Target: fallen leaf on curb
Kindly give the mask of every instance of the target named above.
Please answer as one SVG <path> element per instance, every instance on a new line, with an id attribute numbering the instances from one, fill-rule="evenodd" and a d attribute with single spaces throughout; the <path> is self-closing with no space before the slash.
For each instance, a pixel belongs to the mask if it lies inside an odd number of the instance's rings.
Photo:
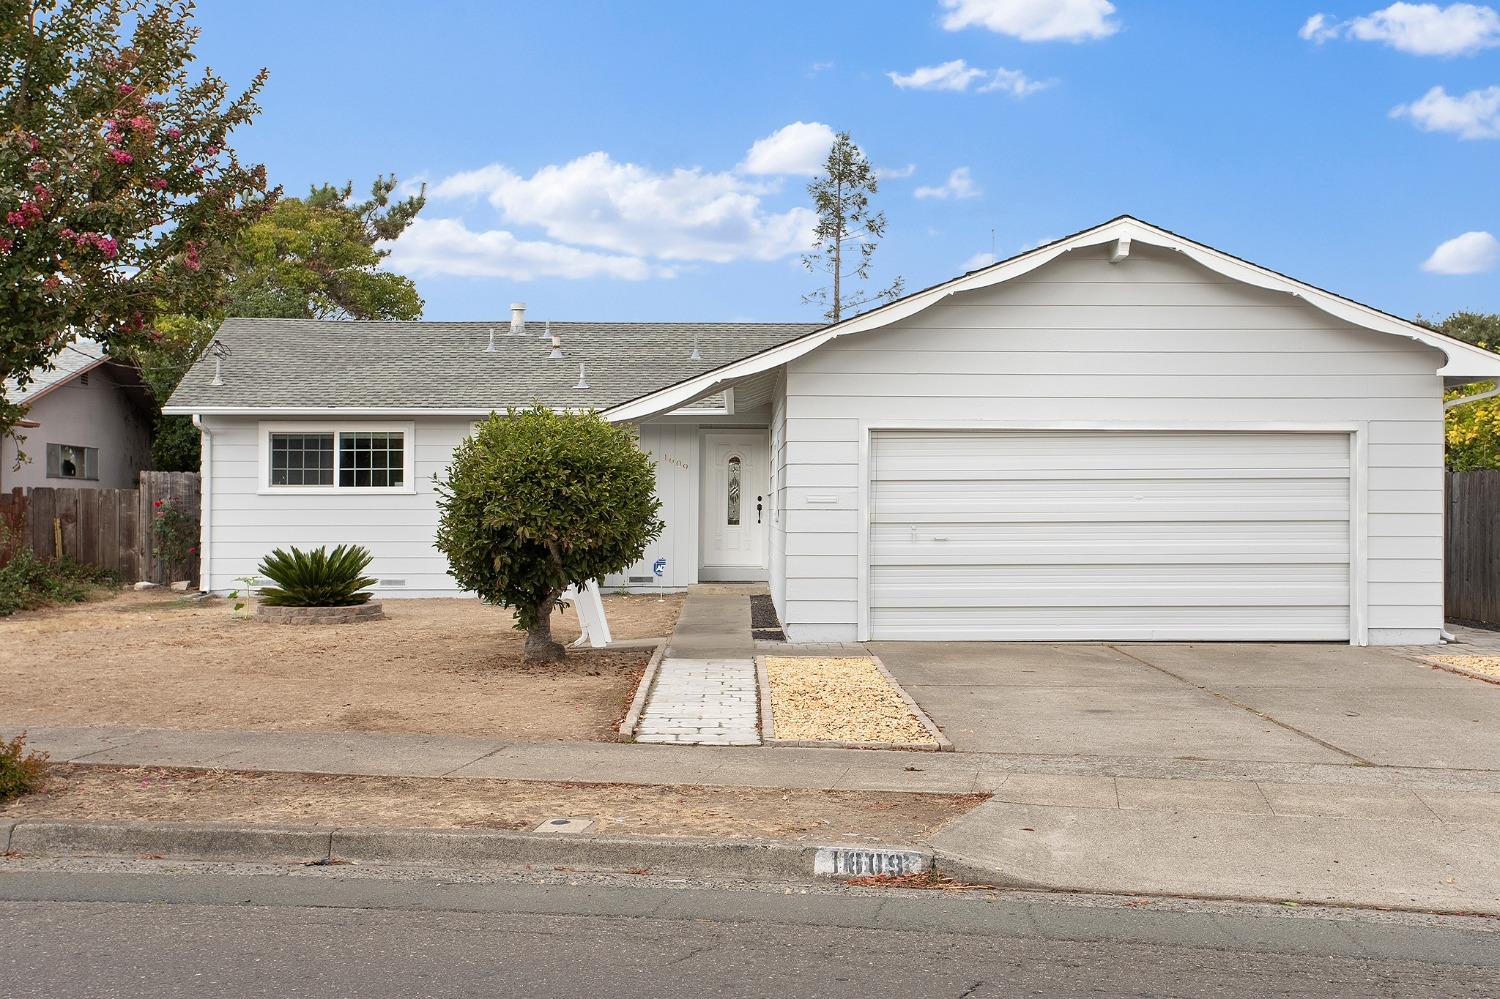
<path id="1" fill-rule="evenodd" d="M 144 853 L 138 855 L 138 859 L 147 860 L 160 860 L 165 859 L 165 855 L 158 853 Z"/>
<path id="2" fill-rule="evenodd" d="M 948 878 L 934 871 L 927 871 L 904 875 L 872 875 L 847 879 L 845 883 L 851 885 L 869 887 L 898 888 L 968 892 L 976 891 L 997 890 L 995 885 L 963 882 Z"/>
<path id="3" fill-rule="evenodd" d="M 331 856 L 327 858 L 321 858 L 309 861 L 303 863 L 302 866 L 334 866 L 351 865 L 355 862 Z"/>
<path id="4" fill-rule="evenodd" d="M 649 868 L 634 868 L 624 871 L 628 874 L 640 876 L 645 876 L 651 873 Z"/>
<path id="5" fill-rule="evenodd" d="M 17 850 L 8 850 L 3 854 L 3 858 L 12 860 L 25 858 L 25 854 Z"/>

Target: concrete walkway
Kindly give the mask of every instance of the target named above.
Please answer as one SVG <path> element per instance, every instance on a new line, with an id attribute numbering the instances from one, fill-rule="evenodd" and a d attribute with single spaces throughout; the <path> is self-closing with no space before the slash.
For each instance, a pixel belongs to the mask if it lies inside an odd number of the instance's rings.
<path id="1" fill-rule="evenodd" d="M 1002 883 L 1086 891 L 1312 901 L 1500 914 L 1500 772 L 1310 763 L 1158 760 L 845 750 L 545 742 L 522 743 L 458 737 L 331 733 L 212 732 L 84 728 L 32 728 L 28 742 L 60 762 L 268 771 L 658 785 L 666 784 L 989 795 L 989 799 L 923 843 L 950 873 Z"/>
<path id="2" fill-rule="evenodd" d="M 691 588 L 660 666 L 636 732 L 638 742 L 692 745 L 753 746 L 760 744 L 758 694 L 753 655 L 749 593 L 757 587 L 712 584 Z"/>

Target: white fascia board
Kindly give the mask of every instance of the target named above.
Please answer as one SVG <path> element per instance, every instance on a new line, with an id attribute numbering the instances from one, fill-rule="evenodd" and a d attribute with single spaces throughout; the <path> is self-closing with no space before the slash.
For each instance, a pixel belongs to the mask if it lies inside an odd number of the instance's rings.
<path id="1" fill-rule="evenodd" d="M 953 294 L 996 285 L 1024 275 L 1073 250 L 1108 243 L 1129 246 L 1132 241 L 1178 251 L 1218 274 L 1250 285 L 1294 296 L 1333 316 L 1372 331 L 1405 337 L 1442 350 L 1448 361 L 1436 372 L 1446 378 L 1465 381 L 1500 377 L 1500 356 L 1282 275 L 1126 216 L 916 293 L 902 299 L 613 408 L 602 413 L 610 421 L 638 420 L 668 411 L 715 388 L 786 364 L 836 338 L 885 326 L 918 313 Z M 1117 262 L 1128 267 L 1128 258 Z"/>

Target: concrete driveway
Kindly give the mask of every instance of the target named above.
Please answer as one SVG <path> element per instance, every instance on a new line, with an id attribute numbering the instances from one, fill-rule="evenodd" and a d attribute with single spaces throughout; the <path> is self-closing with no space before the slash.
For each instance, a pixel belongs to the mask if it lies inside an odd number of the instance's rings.
<path id="1" fill-rule="evenodd" d="M 1298 763 L 1329 763 L 1500 770 L 1500 687 L 1430 668 L 1394 651 L 1336 645 L 1225 644 L 1040 644 L 880 642 L 869 646 L 962 752 Z"/>

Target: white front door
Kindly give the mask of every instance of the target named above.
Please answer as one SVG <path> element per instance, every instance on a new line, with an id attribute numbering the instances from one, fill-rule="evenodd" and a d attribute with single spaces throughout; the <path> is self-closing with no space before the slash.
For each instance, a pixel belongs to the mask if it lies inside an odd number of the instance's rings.
<path id="1" fill-rule="evenodd" d="M 752 580 L 765 578 L 769 512 L 768 444 L 765 432 L 717 432 L 705 434 L 703 452 L 704 469 L 700 517 L 702 548 L 700 577 L 706 580 Z"/>

